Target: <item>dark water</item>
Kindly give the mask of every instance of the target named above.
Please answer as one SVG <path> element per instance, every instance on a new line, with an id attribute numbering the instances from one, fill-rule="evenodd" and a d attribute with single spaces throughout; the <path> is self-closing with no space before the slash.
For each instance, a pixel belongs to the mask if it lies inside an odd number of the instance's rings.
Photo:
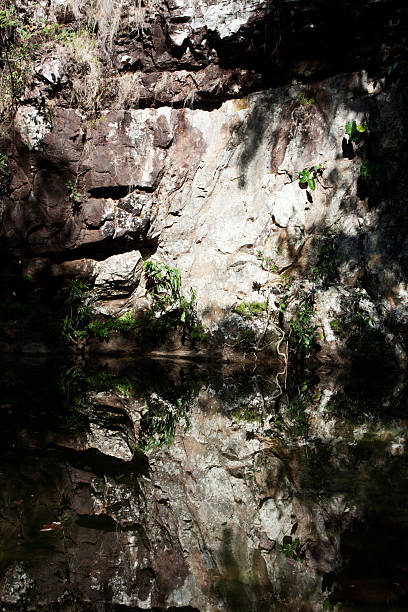
<path id="1" fill-rule="evenodd" d="M 4 610 L 124 610 L 128 609 L 229 610 L 408 610 L 408 563 L 406 553 L 408 534 L 407 390 L 401 377 L 354 373 L 353 378 L 304 371 L 289 373 L 286 389 L 278 387 L 274 371 L 262 374 L 219 364 L 212 367 L 187 362 L 119 360 L 97 364 L 63 364 L 36 357 L 1 364 L 0 602 Z"/>

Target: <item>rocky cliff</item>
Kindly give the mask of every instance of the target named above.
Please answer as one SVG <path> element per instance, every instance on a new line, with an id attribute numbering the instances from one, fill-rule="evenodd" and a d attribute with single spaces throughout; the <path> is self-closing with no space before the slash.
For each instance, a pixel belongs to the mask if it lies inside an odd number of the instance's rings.
<path id="1" fill-rule="evenodd" d="M 181 272 L 183 295 L 192 287 L 196 293 L 195 312 L 211 332 L 230 317 L 231 309 L 262 303 L 266 328 L 273 320 L 283 335 L 306 303 L 325 352 L 339 355 L 354 326 L 352 316 L 363 316 L 366 326 L 376 328 L 400 365 L 405 362 L 406 239 L 404 162 L 406 135 L 405 46 L 397 39 L 406 22 L 406 12 L 394 2 L 361 2 L 352 8 L 346 1 L 334 13 L 319 2 L 272 2 L 157 5 L 136 6 L 115 2 L 109 22 L 105 5 L 76 2 L 42 4 L 18 3 L 3 33 L 4 74 L 3 79 L 3 114 L 10 138 L 3 136 L 2 253 L 5 298 L 10 299 L 11 279 L 24 277 L 49 296 L 69 279 L 82 278 L 91 310 L 99 319 L 141 311 L 150 299 L 142 263 L 151 258 Z"/>

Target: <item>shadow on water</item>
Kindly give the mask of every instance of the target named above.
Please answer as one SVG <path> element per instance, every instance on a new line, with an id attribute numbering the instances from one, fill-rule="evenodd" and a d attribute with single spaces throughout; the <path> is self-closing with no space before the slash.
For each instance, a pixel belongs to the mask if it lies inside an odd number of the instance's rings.
<path id="1" fill-rule="evenodd" d="M 343 562 L 343 568 L 336 577 L 332 600 L 344 602 L 344 609 L 368 610 L 375 612 L 406 609 L 408 602 L 408 566 L 404 544 L 407 540 L 408 534 L 407 518 L 403 521 L 391 504 L 386 514 L 388 520 L 384 521 L 384 514 L 378 513 L 374 510 L 361 522 L 356 522 L 351 529 L 344 533 L 342 538 L 340 552 Z"/>

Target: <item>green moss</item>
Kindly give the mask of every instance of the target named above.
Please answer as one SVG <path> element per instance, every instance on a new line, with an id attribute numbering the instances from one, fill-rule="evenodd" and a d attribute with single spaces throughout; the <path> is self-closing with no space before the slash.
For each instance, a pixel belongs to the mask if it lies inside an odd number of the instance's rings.
<path id="1" fill-rule="evenodd" d="M 243 406 L 231 412 L 230 415 L 235 421 L 256 422 L 262 422 L 262 415 L 255 409 L 248 406 Z"/>
<path id="2" fill-rule="evenodd" d="M 250 319 L 254 317 L 254 316 L 258 316 L 267 310 L 267 302 L 257 302 L 259 301 L 247 302 L 244 301 L 232 308 L 232 311 L 240 315 L 245 318 Z"/>

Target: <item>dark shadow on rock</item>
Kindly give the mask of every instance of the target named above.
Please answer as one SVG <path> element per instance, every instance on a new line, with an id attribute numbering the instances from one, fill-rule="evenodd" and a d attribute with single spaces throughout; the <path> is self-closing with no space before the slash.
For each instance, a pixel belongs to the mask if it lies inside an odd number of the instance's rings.
<path id="1" fill-rule="evenodd" d="M 267 115 L 261 105 L 254 105 L 251 109 L 244 126 L 239 132 L 241 142 L 243 143 L 243 148 L 238 161 L 240 170 L 239 187 L 244 188 L 247 182 L 246 173 L 248 167 L 255 155 L 261 143 L 267 124 Z"/>
<path id="2" fill-rule="evenodd" d="M 355 153 L 352 141 L 347 139 L 345 138 L 347 137 L 343 137 L 342 141 L 342 145 L 343 157 L 349 159 L 354 159 Z"/>

